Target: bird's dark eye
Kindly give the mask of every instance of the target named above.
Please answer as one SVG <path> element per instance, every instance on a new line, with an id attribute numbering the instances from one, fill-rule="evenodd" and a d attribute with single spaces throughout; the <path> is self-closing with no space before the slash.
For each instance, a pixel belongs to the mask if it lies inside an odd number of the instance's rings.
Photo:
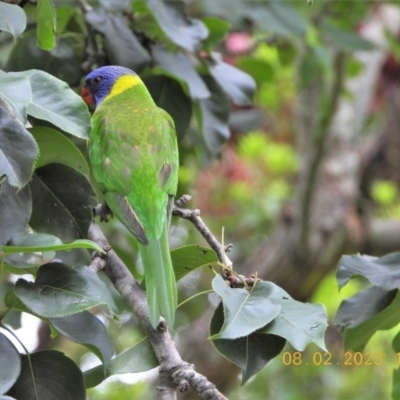
<path id="1" fill-rule="evenodd" d="M 98 85 L 102 82 L 102 77 L 98 76 L 94 78 L 93 78 L 92 82 L 97 86 Z"/>

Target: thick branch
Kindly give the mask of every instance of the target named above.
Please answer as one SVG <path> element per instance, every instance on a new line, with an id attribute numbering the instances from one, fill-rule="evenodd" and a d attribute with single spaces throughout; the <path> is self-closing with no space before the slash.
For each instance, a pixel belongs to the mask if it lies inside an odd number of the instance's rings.
<path id="1" fill-rule="evenodd" d="M 334 68 L 335 78 L 332 84 L 331 92 L 329 95 L 328 104 L 326 104 L 322 111 L 322 117 L 314 137 L 315 139 L 315 152 L 312 157 L 308 167 L 307 180 L 303 191 L 300 195 L 300 209 L 299 216 L 300 222 L 299 243 L 302 250 L 307 250 L 309 245 L 310 217 L 312 206 L 312 198 L 315 191 L 315 186 L 319 173 L 321 164 L 324 158 L 327 140 L 330 130 L 330 126 L 336 112 L 343 85 L 344 78 L 343 74 L 345 55 L 341 52 L 337 52 L 334 62 Z"/>
<path id="2" fill-rule="evenodd" d="M 189 387 L 196 392 L 201 399 L 214 400 L 221 400 L 226 399 L 206 377 L 194 371 L 194 366 L 183 361 L 179 354 L 164 322 L 161 322 L 156 329 L 153 328 L 149 319 L 148 310 L 145 293 L 133 277 L 126 266 L 110 246 L 102 231 L 97 224 L 92 223 L 89 229 L 88 237 L 106 250 L 106 256 L 95 253 L 90 267 L 96 271 L 103 269 L 106 274 L 122 297 L 130 307 L 141 323 L 150 341 L 160 366 L 160 384 L 158 387 L 159 395 L 159 399 L 174 399 L 177 386 L 181 392 L 186 391 Z"/>

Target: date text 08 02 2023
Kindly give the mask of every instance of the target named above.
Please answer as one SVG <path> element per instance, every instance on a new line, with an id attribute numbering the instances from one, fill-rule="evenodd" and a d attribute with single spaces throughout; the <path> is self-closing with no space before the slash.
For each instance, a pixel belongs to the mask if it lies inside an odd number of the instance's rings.
<path id="1" fill-rule="evenodd" d="M 323 365 L 327 366 L 332 365 L 355 366 L 366 365 L 366 366 L 377 365 L 383 365 L 383 356 L 381 352 L 367 352 L 363 353 L 359 352 L 345 352 L 342 359 L 335 362 L 332 358 L 332 354 L 328 352 L 320 353 L 322 352 L 314 352 L 311 360 L 307 360 L 307 363 L 303 358 L 301 352 L 284 352 L 282 355 L 282 361 L 284 365 L 292 365 L 296 366 L 312 364 L 313 365 Z M 400 353 L 396 354 L 398 363 L 400 364 Z"/>

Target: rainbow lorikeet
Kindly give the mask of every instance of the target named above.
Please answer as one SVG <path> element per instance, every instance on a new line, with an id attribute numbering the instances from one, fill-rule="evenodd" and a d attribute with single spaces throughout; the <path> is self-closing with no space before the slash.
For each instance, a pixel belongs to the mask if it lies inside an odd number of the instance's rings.
<path id="1" fill-rule="evenodd" d="M 154 327 L 158 324 L 160 316 L 164 317 L 169 326 L 173 326 L 177 300 L 176 282 L 170 255 L 168 240 L 168 230 L 175 196 L 177 188 L 179 163 L 176 134 L 173 121 L 169 114 L 157 107 L 147 89 L 137 74 L 126 68 L 118 66 L 105 66 L 95 70 L 86 77 L 86 84 L 82 90 L 81 95 L 86 102 L 95 104 L 88 149 L 94 177 L 110 210 L 138 240 L 140 255 L 144 269 L 147 299 L 151 323 Z"/>

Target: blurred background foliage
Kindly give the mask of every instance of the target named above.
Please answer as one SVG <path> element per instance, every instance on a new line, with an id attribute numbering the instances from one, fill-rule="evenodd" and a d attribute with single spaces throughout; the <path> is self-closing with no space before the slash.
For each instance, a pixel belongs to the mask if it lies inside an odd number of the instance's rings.
<path id="1" fill-rule="evenodd" d="M 360 251 L 368 247 L 368 241 L 360 241 L 366 220 L 383 220 L 400 221 L 400 139 L 392 115 L 400 77 L 399 10 L 397 2 L 321 0 L 308 4 L 306 0 L 288 1 L 202 0 L 184 2 L 187 12 L 196 22 L 188 25 L 181 34 L 172 26 L 156 30 L 160 2 L 117 0 L 78 2 L 71 0 L 55 0 L 57 25 L 55 46 L 50 52 L 37 48 L 35 5 L 25 1 L 24 9 L 28 16 L 28 29 L 14 42 L 6 32 L 0 33 L 0 65 L 4 71 L 21 71 L 34 68 L 44 70 L 62 79 L 78 91 L 82 84 L 82 78 L 93 66 L 117 63 L 139 71 L 155 97 L 176 119 L 180 140 L 181 165 L 179 194 L 188 193 L 194 196 L 190 207 L 199 208 L 206 223 L 220 239 L 224 227 L 224 242 L 235 244 L 230 255 L 237 271 L 267 243 L 277 225 L 292 223 L 301 185 L 308 160 L 323 139 L 336 110 L 336 105 L 331 101 L 337 84 L 339 91 L 338 97 L 352 103 L 357 95 L 346 86 L 338 86 L 364 73 L 363 54 L 379 50 L 384 56 L 372 77 L 373 94 L 361 125 L 350 141 L 362 156 L 360 171 L 353 180 L 358 194 L 355 200 L 359 228 L 350 231 L 346 241 Z M 178 312 L 177 346 L 190 354 L 190 361 L 232 399 L 272 398 L 285 400 L 314 399 L 385 399 L 390 397 L 392 369 L 399 364 L 391 349 L 392 331 L 376 334 L 366 350 L 383 353 L 383 365 L 343 367 L 343 347 L 341 337 L 332 325 L 328 330 L 326 338 L 334 366 L 316 366 L 312 356 L 319 350 L 311 346 L 304 352 L 302 366 L 284 365 L 280 356 L 241 389 L 237 368 L 225 364 L 207 341 L 205 311 L 216 299 L 205 298 L 185 304 Z M 334 271 L 338 259 L 336 254 L 328 260 L 329 269 L 307 282 L 298 281 L 303 300 L 325 303 L 331 322 L 341 301 L 360 290 L 361 284 L 353 281 L 338 294 Z M 215 118 L 202 122 L 215 131 L 202 130 L 199 118 L 207 90 L 188 74 L 187 63 L 200 75 L 205 73 L 207 57 L 235 66 L 250 75 L 258 85 L 251 104 L 248 100 L 251 82 L 225 68 L 226 76 L 214 72 L 213 78 L 230 94 L 230 99 L 213 88 L 217 100 L 210 108 Z M 142 376 L 132 376 L 109 380 L 88 392 L 90 400 L 121 399 L 148 399 L 152 390 Z M 134 240 L 116 220 L 103 226 L 113 246 L 137 277 L 142 273 L 132 255 Z M 116 352 L 138 341 L 137 322 L 127 313 L 118 323 L 105 318 Z M 183 221 L 173 221 L 171 246 L 203 242 L 193 228 Z M 209 288 L 211 273 L 190 273 L 179 288 L 187 296 Z M 67 352 L 78 364 L 92 366 L 94 361 L 85 355 L 84 349 L 57 338 L 50 345 Z M 302 107 L 309 108 L 308 144 L 301 140 L 298 111 Z M 314 85 L 318 88 L 310 104 L 299 104 L 305 99 L 298 94 Z M 38 349 L 50 346 L 44 324 L 39 331 Z M 378 44 L 382 32 L 373 26 L 378 20 L 385 26 L 384 45 Z M 191 343 L 187 338 L 190 325 L 199 331 Z M 81 261 L 82 255 L 75 251 L 62 257 Z M 197 54 L 193 44 L 200 38 L 204 53 Z M 241 90 L 235 94 L 228 84 L 236 79 Z M 326 153 L 335 152 L 335 141 L 327 141 Z M 170 7 L 182 7 L 182 2 L 164 1 Z M 338 53 L 342 58 L 340 81 L 337 67 Z M 326 196 L 335 196 L 339 189 L 332 186 Z M 316 192 L 322 182 L 315 181 L 312 190 Z M 161 41 L 172 53 L 156 46 Z M 396 135 L 388 134 L 388 120 Z M 259 270 L 256 261 L 250 268 L 251 272 Z M 391 251 L 400 247 L 399 238 Z M 201 339 L 199 346 L 194 345 L 198 335 Z M 261 277 L 268 280 L 270 275 L 261 273 Z M 177 59 L 169 58 L 168 54 L 175 54 Z M 285 351 L 294 353 L 288 345 Z M 196 364 L 201 357 L 205 363 Z"/>

